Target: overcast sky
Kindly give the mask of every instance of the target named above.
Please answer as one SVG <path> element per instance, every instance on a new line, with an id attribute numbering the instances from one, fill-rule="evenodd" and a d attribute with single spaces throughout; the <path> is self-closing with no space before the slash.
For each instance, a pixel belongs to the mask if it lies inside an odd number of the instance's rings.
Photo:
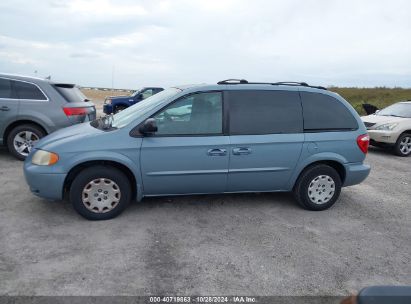
<path id="1" fill-rule="evenodd" d="M 0 0 L 0 72 L 34 75 L 36 70 L 39 77 L 51 76 L 55 80 L 75 83 L 85 86 L 111 87 L 113 81 L 116 88 L 136 88 L 147 85 L 167 86 L 190 83 L 213 83 L 224 78 L 243 78 L 255 81 L 304 81 L 318 85 L 361 86 L 396 86 L 411 87 L 411 1 L 407 0 L 281 0 L 215 0 L 114 1 L 106 0 L 35 0 Z"/>

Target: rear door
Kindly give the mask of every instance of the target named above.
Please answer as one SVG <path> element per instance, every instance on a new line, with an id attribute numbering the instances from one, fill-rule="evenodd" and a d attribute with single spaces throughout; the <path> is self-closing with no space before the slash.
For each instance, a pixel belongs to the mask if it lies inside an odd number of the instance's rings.
<path id="1" fill-rule="evenodd" d="M 285 190 L 286 185 L 299 159 L 304 140 L 303 128 L 302 107 L 298 91 L 263 90 L 259 91 L 253 90 L 236 90 L 227 92 L 229 107 L 230 159 L 227 188 L 227 192 L 250 191 L 266 191 Z"/>
<path id="2" fill-rule="evenodd" d="M 2 141 L 4 132 L 8 125 L 13 122 L 16 118 L 18 114 L 19 106 L 19 101 L 13 89 L 13 81 L 5 78 L 0 78 L 0 142 Z"/>
<path id="3" fill-rule="evenodd" d="M 158 128 L 158 132 L 151 136 L 144 137 L 141 149 L 141 163 L 144 191 L 144 195 L 188 194 L 193 193 L 216 193 L 225 192 L 229 159 L 228 150 L 229 137 L 223 134 L 223 105 L 221 92 L 203 92 L 182 97 L 154 115 Z"/>

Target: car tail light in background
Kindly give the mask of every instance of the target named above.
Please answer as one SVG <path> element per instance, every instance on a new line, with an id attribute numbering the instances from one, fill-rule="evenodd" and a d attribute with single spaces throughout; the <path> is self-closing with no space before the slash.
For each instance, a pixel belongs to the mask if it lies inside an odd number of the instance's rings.
<path id="1" fill-rule="evenodd" d="M 66 116 L 83 115 L 87 115 L 88 111 L 88 108 L 82 107 L 64 107 L 63 110 L 66 115 Z"/>
<path id="2" fill-rule="evenodd" d="M 358 146 L 363 153 L 365 154 L 369 151 L 368 150 L 370 139 L 368 134 L 364 134 L 357 137 L 357 142 Z"/>

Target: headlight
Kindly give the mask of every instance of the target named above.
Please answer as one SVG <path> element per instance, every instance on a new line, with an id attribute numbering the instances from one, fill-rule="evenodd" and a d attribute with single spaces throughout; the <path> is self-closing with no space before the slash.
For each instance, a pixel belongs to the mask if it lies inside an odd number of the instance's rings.
<path id="1" fill-rule="evenodd" d="M 42 150 L 37 150 L 34 154 L 32 158 L 32 164 L 43 166 L 47 166 L 54 165 L 59 160 L 59 156 L 55 153 Z"/>
<path id="2" fill-rule="evenodd" d="M 105 100 L 105 104 L 111 104 L 112 100 L 109 98 Z"/>
<path id="3" fill-rule="evenodd" d="M 374 129 L 376 130 L 383 130 L 390 131 L 394 129 L 398 124 L 399 123 L 387 123 L 389 124 L 384 124 L 379 126 Z"/>

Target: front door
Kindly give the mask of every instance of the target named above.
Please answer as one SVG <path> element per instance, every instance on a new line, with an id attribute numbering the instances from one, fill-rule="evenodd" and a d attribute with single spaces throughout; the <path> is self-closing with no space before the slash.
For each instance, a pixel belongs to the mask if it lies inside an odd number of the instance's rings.
<path id="1" fill-rule="evenodd" d="M 256 191 L 272 191 L 285 190 L 286 185 L 299 159 L 304 141 L 302 111 L 301 103 L 298 91 L 284 91 L 278 90 L 256 91 L 241 90 L 228 92 L 230 128 L 230 159 L 227 192 Z"/>
<path id="2" fill-rule="evenodd" d="M 156 120 L 158 130 L 154 135 L 144 137 L 141 150 L 141 164 L 143 180 L 144 194 L 151 195 L 217 193 L 224 192 L 226 187 L 229 158 L 229 137 L 223 135 L 222 93 L 218 92 L 206 92 L 188 95 L 177 100 L 153 116 Z"/>
<path id="3" fill-rule="evenodd" d="M 12 81 L 8 79 L 0 78 L 0 142 L 2 141 L 4 132 L 8 125 L 13 122 L 16 118 L 18 114 L 19 106 L 19 100 L 14 92 L 12 85 Z"/>

